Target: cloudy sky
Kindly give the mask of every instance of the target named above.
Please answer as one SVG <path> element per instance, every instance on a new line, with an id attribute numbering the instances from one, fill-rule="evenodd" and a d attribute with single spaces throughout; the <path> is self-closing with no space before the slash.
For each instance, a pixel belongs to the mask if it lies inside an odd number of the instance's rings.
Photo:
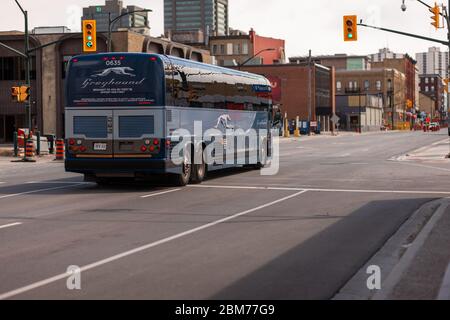
<path id="1" fill-rule="evenodd" d="M 230 24 L 232 28 L 248 31 L 252 27 L 261 35 L 286 39 L 288 56 L 299 55 L 306 55 L 310 48 L 314 54 L 350 53 L 359 54 L 376 53 L 380 47 L 388 47 L 396 52 L 414 54 L 418 52 L 426 51 L 429 46 L 440 45 L 429 42 L 368 29 L 360 29 L 358 43 L 344 43 L 342 39 L 342 16 L 346 14 L 355 14 L 366 23 L 415 33 L 434 38 L 446 39 L 445 30 L 436 31 L 430 24 L 430 14 L 426 8 L 415 0 L 405 0 L 408 7 L 407 12 L 402 12 L 400 8 L 402 0 L 230 0 Z M 20 0 L 24 8 L 29 11 L 31 26 L 66 25 L 75 31 L 80 29 L 79 17 L 83 6 L 102 4 L 104 0 Z M 2 17 L 0 21 L 0 30 L 23 30 L 23 18 L 13 0 L 2 0 Z M 159 36 L 163 31 L 163 0 L 124 0 L 125 5 L 133 4 L 152 9 L 151 18 L 152 36 Z M 423 0 L 431 4 L 435 1 Z"/>

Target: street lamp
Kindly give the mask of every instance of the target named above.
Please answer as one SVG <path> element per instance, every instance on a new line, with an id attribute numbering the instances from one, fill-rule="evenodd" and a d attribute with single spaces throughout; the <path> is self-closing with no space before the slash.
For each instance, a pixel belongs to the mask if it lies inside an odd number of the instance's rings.
<path id="1" fill-rule="evenodd" d="M 108 33 L 108 37 L 107 41 L 108 45 L 108 52 L 111 52 L 111 40 L 112 30 L 114 23 L 115 23 L 123 17 L 129 15 L 136 13 L 145 13 L 152 12 L 152 10 L 148 9 L 144 9 L 140 10 L 130 11 L 120 15 L 117 17 L 113 19 L 111 19 L 111 13 L 109 13 L 109 18 Z"/>
<path id="2" fill-rule="evenodd" d="M 264 52 L 269 51 L 275 51 L 278 49 L 272 48 L 268 48 L 261 50 L 248 59 L 243 62 L 244 63 L 239 64 L 239 71 L 240 69 L 240 68 L 246 64 L 257 56 Z"/>
<path id="3" fill-rule="evenodd" d="M 24 29 L 25 35 L 25 77 L 26 85 L 31 89 L 31 56 L 29 51 L 30 47 L 30 40 L 28 24 L 28 11 L 24 10 L 20 3 L 16 0 L 15 1 L 17 5 L 22 12 L 24 16 L 25 30 Z M 31 104 L 29 99 L 25 103 L 26 114 L 28 130 L 29 130 L 29 138 L 31 138 L 32 122 L 31 117 L 32 119 L 31 112 Z M 26 157 L 24 154 L 24 160 Z"/>

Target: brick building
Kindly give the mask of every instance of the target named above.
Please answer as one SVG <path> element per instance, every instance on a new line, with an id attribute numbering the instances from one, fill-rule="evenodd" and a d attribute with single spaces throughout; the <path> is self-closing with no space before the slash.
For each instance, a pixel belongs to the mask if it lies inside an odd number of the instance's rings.
<path id="1" fill-rule="evenodd" d="M 392 125 L 392 120 L 394 120 L 394 126 L 407 122 L 406 115 L 406 76 L 401 72 L 395 69 L 385 68 L 365 70 L 342 70 L 336 71 L 336 96 L 364 96 L 369 95 L 382 97 L 383 106 L 383 117 L 386 124 Z M 336 110 L 342 121 L 349 118 L 345 111 L 345 106 L 339 105 Z M 395 112 L 392 114 L 392 109 Z"/>
<path id="2" fill-rule="evenodd" d="M 309 114 L 308 102 L 309 92 L 309 75 L 311 70 L 311 121 L 317 121 L 321 122 L 322 129 L 326 131 L 330 130 L 330 119 L 335 110 L 334 77 L 334 70 L 314 63 L 310 68 L 308 65 L 292 64 L 285 64 L 281 65 L 248 65 L 241 67 L 241 70 L 263 75 L 269 79 L 272 83 L 274 104 L 280 105 L 283 116 L 286 112 L 289 119 L 295 119 L 297 115 L 302 120 L 308 120 Z"/>
<path id="3" fill-rule="evenodd" d="M 423 74 L 425 75 L 420 75 L 419 79 L 420 79 L 419 85 L 420 89 L 420 93 L 431 98 L 434 102 L 434 111 L 431 113 L 434 117 L 445 116 L 445 88 L 443 80 L 439 74 Z"/>
<path id="4" fill-rule="evenodd" d="M 78 33 L 66 33 L 62 34 L 40 34 L 32 35 L 30 39 L 31 47 L 39 46 L 57 40 L 62 40 L 58 44 L 47 47 L 34 53 L 32 59 L 32 98 L 32 126 L 44 134 L 55 134 L 61 138 L 64 133 L 64 98 L 63 85 L 65 77 L 65 67 L 72 56 L 82 54 L 82 35 Z M 8 142 L 12 141 L 14 129 L 26 126 L 25 115 L 25 109 L 23 105 L 11 101 L 10 87 L 25 83 L 25 73 L 24 62 L 22 58 L 4 48 L 0 48 L 0 142 Z M 166 54 L 208 63 L 212 62 L 208 51 L 169 41 L 165 39 L 149 37 L 132 31 L 120 31 L 112 33 L 112 47 L 114 52 L 146 52 Z M 22 32 L 0 32 L 0 41 L 18 50 L 23 50 L 24 36 Z M 98 52 L 106 52 L 106 36 L 98 33 Z"/>
<path id="5" fill-rule="evenodd" d="M 218 64 L 222 66 L 232 66 L 241 64 L 249 59 L 253 57 L 253 59 L 245 64 L 250 65 L 267 65 L 284 63 L 285 59 L 285 41 L 281 39 L 276 39 L 257 35 L 255 31 L 252 28 L 248 34 L 244 32 L 236 30 L 231 31 L 229 36 L 218 36 L 210 37 L 209 46 L 212 54 L 216 59 Z M 269 51 L 265 49 L 274 49 Z"/>
<path id="6" fill-rule="evenodd" d="M 376 62 L 372 62 L 372 68 L 388 68 L 395 69 L 401 72 L 405 75 L 406 87 L 406 99 L 411 101 L 413 106 L 419 105 L 416 99 L 416 91 L 418 88 L 418 84 L 416 84 L 416 72 L 417 74 L 416 66 L 417 62 L 407 54 L 401 58 L 389 59 L 385 59 L 382 61 Z"/>
<path id="7" fill-rule="evenodd" d="M 371 61 L 369 57 L 364 55 L 356 55 L 338 54 L 333 55 L 329 55 L 313 56 L 311 58 L 312 62 L 323 65 L 329 67 L 335 67 L 336 71 L 341 70 L 369 70 L 371 67 Z M 309 60 L 309 56 L 298 56 L 289 58 L 290 63 L 306 64 Z"/>

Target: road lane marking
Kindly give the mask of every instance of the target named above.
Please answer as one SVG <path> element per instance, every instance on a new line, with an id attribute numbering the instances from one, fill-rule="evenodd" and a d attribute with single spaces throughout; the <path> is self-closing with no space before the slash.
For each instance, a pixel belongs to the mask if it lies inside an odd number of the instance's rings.
<path id="1" fill-rule="evenodd" d="M 288 191 L 300 191 L 305 190 L 308 188 L 290 187 L 277 187 L 255 186 L 235 186 L 229 185 L 231 186 L 221 185 L 188 185 L 188 187 L 193 188 L 202 188 L 223 189 L 234 189 L 255 190 L 267 190 Z"/>
<path id="2" fill-rule="evenodd" d="M 84 272 L 121 259 L 147 250 L 152 248 L 187 236 L 237 218 L 248 214 L 277 204 L 296 197 L 306 192 L 308 192 L 304 190 L 293 194 L 271 202 L 246 210 L 225 218 L 220 219 L 210 223 L 189 230 L 139 247 L 116 255 L 93 263 L 80 268 L 80 272 Z M 18 295 L 47 285 L 64 279 L 72 275 L 72 274 L 66 272 L 34 283 L 8 292 L 0 294 L 0 300 L 7 299 Z"/>
<path id="3" fill-rule="evenodd" d="M 49 181 L 32 181 L 24 183 L 27 184 L 75 184 L 73 183 L 82 184 L 93 184 L 95 183 L 89 182 L 77 182 L 73 181 L 71 182 L 67 182 Z"/>
<path id="4" fill-rule="evenodd" d="M 166 194 L 174 192 L 179 191 L 182 189 L 180 188 L 176 189 L 174 189 L 161 192 L 154 193 L 142 196 L 140 197 L 142 198 L 146 198 L 153 197 Z"/>
<path id="5" fill-rule="evenodd" d="M 19 193 L 3 195 L 4 196 L 0 196 L 0 199 L 10 198 L 13 197 L 30 194 L 42 192 L 46 191 L 50 191 L 55 190 L 69 188 L 75 187 L 80 185 L 83 183 L 76 183 L 78 184 L 74 184 L 67 186 L 56 187 L 41 189 L 35 190 Z"/>
<path id="6" fill-rule="evenodd" d="M 400 161 L 395 160 L 392 162 L 399 164 L 403 165 L 403 164 L 416 167 L 420 167 L 425 168 L 432 169 L 440 171 L 450 172 L 450 169 L 439 167 L 432 166 L 419 164 L 418 163 L 410 162 L 415 160 L 404 161 L 398 162 Z"/>
<path id="7" fill-rule="evenodd" d="M 354 193 L 383 193 L 406 194 L 417 194 L 434 195 L 432 194 L 441 195 L 450 195 L 450 191 L 436 191 L 414 190 L 380 190 L 348 189 L 336 189 L 314 188 L 290 187 L 276 187 L 254 186 L 244 186 L 222 185 L 208 185 L 205 184 L 201 185 L 192 185 L 188 187 L 195 188 L 203 188 L 224 189 L 228 189 L 267 190 L 290 191 L 296 191 L 303 190 L 313 192 L 331 192 Z"/>
<path id="8" fill-rule="evenodd" d="M 15 226 L 23 224 L 21 222 L 17 222 L 15 223 L 8 224 L 4 225 L 0 225 L 0 229 L 2 229 Z"/>

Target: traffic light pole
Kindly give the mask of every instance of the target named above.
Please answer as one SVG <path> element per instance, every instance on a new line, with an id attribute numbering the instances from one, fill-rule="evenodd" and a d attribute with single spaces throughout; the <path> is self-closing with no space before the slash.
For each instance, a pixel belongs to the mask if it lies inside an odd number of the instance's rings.
<path id="1" fill-rule="evenodd" d="M 446 46 L 450 47 L 450 32 L 448 41 L 441 40 L 418 35 L 404 32 L 396 30 L 385 28 L 368 25 L 361 22 L 357 25 L 360 26 L 370 28 L 378 30 L 397 34 L 401 35 L 415 38 L 428 41 L 439 43 Z"/>

